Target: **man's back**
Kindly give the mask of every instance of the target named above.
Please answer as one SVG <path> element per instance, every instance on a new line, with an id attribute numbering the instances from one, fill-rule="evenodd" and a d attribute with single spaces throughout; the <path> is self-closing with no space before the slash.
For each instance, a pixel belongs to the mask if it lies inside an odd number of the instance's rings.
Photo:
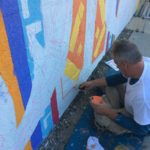
<path id="1" fill-rule="evenodd" d="M 144 57 L 144 69 L 142 74 L 138 81 L 134 84 L 133 85 L 129 84 L 129 78 L 126 89 L 125 102 L 125 106 L 127 111 L 133 115 L 135 121 L 140 124 L 143 125 L 150 124 L 150 91 L 149 93 L 150 85 L 150 58 Z"/>

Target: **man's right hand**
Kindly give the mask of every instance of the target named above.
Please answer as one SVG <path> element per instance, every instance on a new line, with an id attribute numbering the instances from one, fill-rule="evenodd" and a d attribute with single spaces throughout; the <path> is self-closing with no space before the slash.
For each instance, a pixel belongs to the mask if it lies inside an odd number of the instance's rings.
<path id="1" fill-rule="evenodd" d="M 96 87 L 95 86 L 93 81 L 86 81 L 88 82 L 83 82 L 79 87 L 80 90 L 88 90 L 94 88 L 92 87 Z"/>
<path id="2" fill-rule="evenodd" d="M 79 87 L 80 90 L 87 90 L 91 89 L 95 87 L 100 87 L 107 86 L 107 83 L 105 77 L 102 78 L 93 80 L 85 82 L 82 83 Z"/>

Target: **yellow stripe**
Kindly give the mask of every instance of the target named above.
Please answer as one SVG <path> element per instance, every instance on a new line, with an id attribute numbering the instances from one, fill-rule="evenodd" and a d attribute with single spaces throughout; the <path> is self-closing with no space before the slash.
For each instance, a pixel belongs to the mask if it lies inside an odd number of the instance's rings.
<path id="1" fill-rule="evenodd" d="M 78 48 L 78 54 L 81 55 L 82 49 L 82 45 L 81 42 Z"/>
<path id="2" fill-rule="evenodd" d="M 100 31 L 99 27 L 97 27 L 95 37 L 97 40 L 100 32 Z"/>
<path id="3" fill-rule="evenodd" d="M 8 89 L 9 92 L 12 97 L 14 104 L 16 116 L 17 127 L 21 121 L 22 118 L 24 113 L 24 109 L 20 92 L 17 80 L 15 76 L 14 75 L 14 70 L 11 57 L 9 45 L 5 28 L 1 12 L 0 13 L 0 34 L 2 38 L 0 38 L 0 73 L 5 81 L 6 85 L 7 85 Z M 32 147 L 30 141 L 29 141 L 26 147 L 26 150 L 32 150 Z"/>
<path id="4" fill-rule="evenodd" d="M 95 51 L 94 52 L 94 57 L 97 57 L 99 54 L 98 55 L 100 47 L 104 36 L 105 36 L 105 32 L 106 28 L 105 25 L 104 25 L 98 40 Z"/>
<path id="5" fill-rule="evenodd" d="M 72 53 L 74 51 L 76 42 L 77 40 L 78 35 L 79 31 L 79 28 L 83 17 L 84 11 L 84 6 L 82 2 L 81 1 L 79 8 L 75 21 L 75 25 L 74 25 L 72 34 L 70 42 L 70 49 L 69 49 Z"/>
<path id="6" fill-rule="evenodd" d="M 0 43 L 0 72 L 7 85 L 8 89 L 9 92 L 12 97 L 14 104 L 16 116 L 16 121 L 18 126 L 22 118 L 24 113 L 24 109 L 22 101 L 22 99 L 19 88 L 17 80 L 14 74 L 14 70 L 12 62 L 11 53 L 10 55 L 10 50 L 7 37 L 3 20 L 2 15 L 0 12 L 0 36 L 1 34 Z"/>
<path id="7" fill-rule="evenodd" d="M 71 78 L 73 80 L 78 80 L 78 77 L 80 73 L 80 71 L 71 61 L 67 59 L 67 63 L 64 73 L 65 71 L 65 74 Z"/>
<path id="8" fill-rule="evenodd" d="M 99 0 L 100 13 L 101 15 L 102 20 L 102 24 L 106 23 L 105 22 L 105 12 L 106 14 L 105 9 L 105 4 L 104 0 Z"/>
<path id="9" fill-rule="evenodd" d="M 25 150 L 32 150 L 31 142 L 29 141 L 26 145 L 24 149 Z"/>

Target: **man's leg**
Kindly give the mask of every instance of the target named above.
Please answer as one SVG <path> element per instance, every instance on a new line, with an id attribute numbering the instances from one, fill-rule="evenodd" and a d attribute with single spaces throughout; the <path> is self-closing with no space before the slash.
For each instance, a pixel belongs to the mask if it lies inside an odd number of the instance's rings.
<path id="1" fill-rule="evenodd" d="M 115 120 L 116 123 L 122 127 L 123 127 L 136 134 L 142 136 L 146 135 L 150 130 L 150 125 L 143 126 L 138 124 L 133 120 L 133 116 L 130 115 L 132 114 L 129 114 L 126 110 L 122 108 L 123 109 L 120 109 L 121 114 L 118 114 L 118 115 Z M 124 105 L 125 86 L 126 85 L 120 85 L 113 89 L 114 88 L 106 88 L 106 95 L 108 98 L 111 104 L 112 108 L 116 108 L 123 107 Z M 111 92 L 112 91 L 114 92 Z"/>
<path id="2" fill-rule="evenodd" d="M 103 98 L 106 103 L 107 103 L 108 107 L 115 109 L 119 109 L 119 111 L 126 115 L 128 115 L 126 111 L 120 107 L 123 107 L 124 100 L 123 102 L 125 90 L 125 85 L 120 85 L 116 87 L 106 87 L 105 90 L 106 95 L 103 95 Z M 122 133 L 126 131 L 128 131 L 122 127 L 115 122 L 108 118 L 108 117 L 100 115 L 96 113 L 95 114 L 95 122 L 101 126 L 102 126 L 111 131 L 118 134 Z"/>
<path id="3" fill-rule="evenodd" d="M 102 115 L 100 115 L 96 113 L 95 114 L 95 124 L 97 128 L 104 128 L 114 133 L 119 134 L 123 133 L 127 131 L 128 131 L 128 130 L 122 127 L 114 121 L 107 117 Z"/>
<path id="4" fill-rule="evenodd" d="M 124 101 L 125 91 L 126 87 L 125 84 L 121 84 L 121 85 L 114 87 L 106 87 L 105 90 L 105 94 L 107 98 L 108 103 L 110 104 L 112 108 L 117 109 L 123 108 L 124 106 Z"/>
<path id="5" fill-rule="evenodd" d="M 115 119 L 115 122 L 121 126 L 131 131 L 135 134 L 139 136 L 144 136 L 148 133 L 150 132 L 150 125 L 140 125 L 136 123 L 133 119 L 134 118 L 128 117 L 126 116 L 120 113 L 120 115 L 119 113 Z"/>

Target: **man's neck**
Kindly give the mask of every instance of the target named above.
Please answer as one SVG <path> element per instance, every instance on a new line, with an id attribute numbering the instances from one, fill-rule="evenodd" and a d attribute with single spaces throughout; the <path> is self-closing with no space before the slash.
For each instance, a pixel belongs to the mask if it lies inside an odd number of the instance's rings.
<path id="1" fill-rule="evenodd" d="M 132 78 L 139 79 L 141 76 L 143 72 L 144 68 L 144 61 L 143 60 L 141 61 L 136 64 L 132 66 Z"/>

